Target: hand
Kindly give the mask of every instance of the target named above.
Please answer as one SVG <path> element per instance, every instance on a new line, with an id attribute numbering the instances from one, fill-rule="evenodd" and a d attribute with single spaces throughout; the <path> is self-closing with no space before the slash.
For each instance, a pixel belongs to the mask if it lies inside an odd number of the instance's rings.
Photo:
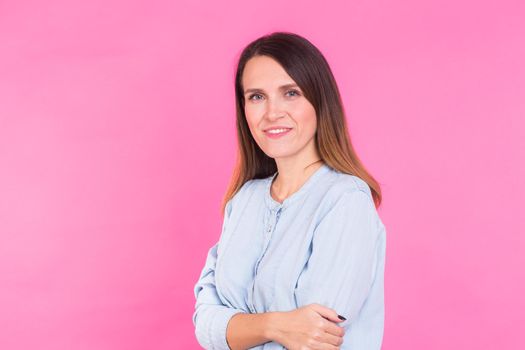
<path id="1" fill-rule="evenodd" d="M 343 343 L 344 328 L 335 324 L 342 321 L 334 310 L 316 303 L 313 303 L 296 309 L 291 311 L 276 313 L 275 325 L 275 341 L 281 344 L 290 350 L 339 350 L 339 346 Z"/>

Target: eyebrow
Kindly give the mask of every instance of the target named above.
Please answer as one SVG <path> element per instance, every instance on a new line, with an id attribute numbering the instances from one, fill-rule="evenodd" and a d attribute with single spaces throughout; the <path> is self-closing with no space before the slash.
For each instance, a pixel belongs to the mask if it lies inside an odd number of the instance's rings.
<path id="1" fill-rule="evenodd" d="M 298 88 L 300 87 L 296 84 L 292 83 L 288 84 L 286 84 L 279 87 L 280 90 L 286 90 L 286 89 L 294 87 Z M 244 92 L 245 96 L 247 93 L 254 92 L 264 92 L 264 90 L 263 89 L 255 88 L 249 88 L 251 89 L 246 89 Z"/>

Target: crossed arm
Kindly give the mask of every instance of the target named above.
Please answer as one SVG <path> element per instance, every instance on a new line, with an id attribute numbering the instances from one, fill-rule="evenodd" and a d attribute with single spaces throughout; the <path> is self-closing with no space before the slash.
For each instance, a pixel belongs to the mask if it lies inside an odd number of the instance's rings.
<path id="1" fill-rule="evenodd" d="M 351 324 L 358 316 L 359 312 L 367 297 L 374 278 L 374 273 L 377 261 L 377 248 L 378 240 L 375 217 L 376 213 L 369 195 L 359 189 L 341 195 L 337 202 L 316 227 L 312 243 L 312 252 L 307 265 L 299 278 L 295 293 L 297 308 L 314 302 L 334 310 L 347 318 L 347 325 Z M 286 326 L 282 321 L 283 312 L 273 312 L 253 314 L 223 305 L 217 293 L 215 285 L 215 270 L 218 242 L 208 252 L 205 266 L 194 289 L 196 300 L 195 311 L 193 315 L 196 336 L 199 343 L 204 349 L 230 350 L 245 349 L 271 341 L 279 342 L 283 341 L 279 326 Z"/>

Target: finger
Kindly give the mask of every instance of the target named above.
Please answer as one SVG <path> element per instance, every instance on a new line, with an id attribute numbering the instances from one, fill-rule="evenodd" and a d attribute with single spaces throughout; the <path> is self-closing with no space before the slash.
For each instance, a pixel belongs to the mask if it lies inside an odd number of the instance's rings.
<path id="1" fill-rule="evenodd" d="M 323 343 L 325 344 L 321 344 L 321 347 L 320 345 L 319 349 L 324 350 L 340 350 L 340 346 L 336 346 L 331 344 Z"/>
<path id="2" fill-rule="evenodd" d="M 336 336 L 342 337 L 345 333 L 345 329 L 342 327 L 335 324 L 331 322 L 327 321 L 327 322 L 324 329 L 325 331 L 326 332 Z"/>
<path id="3" fill-rule="evenodd" d="M 311 304 L 311 305 L 314 309 L 315 310 L 324 317 L 334 322 L 340 322 L 344 321 L 343 319 L 339 318 L 339 315 L 332 309 L 316 303 Z"/>
<path id="4" fill-rule="evenodd" d="M 325 333 L 323 339 L 324 342 L 328 344 L 336 346 L 340 346 L 343 342 L 343 338 L 339 336 L 334 335 L 329 333 Z"/>

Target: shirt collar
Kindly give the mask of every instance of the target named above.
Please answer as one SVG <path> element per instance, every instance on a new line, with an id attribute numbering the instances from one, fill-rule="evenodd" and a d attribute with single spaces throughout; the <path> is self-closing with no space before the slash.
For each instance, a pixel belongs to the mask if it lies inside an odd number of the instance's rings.
<path id="1" fill-rule="evenodd" d="M 306 194 L 322 176 L 325 173 L 329 171 L 330 167 L 324 163 L 306 180 L 306 181 L 299 189 L 288 197 L 281 203 L 275 200 L 271 195 L 271 191 L 270 187 L 274 179 L 277 176 L 278 172 L 277 170 L 272 176 L 266 178 L 265 189 L 265 201 L 268 208 L 272 210 L 277 210 L 281 208 L 285 208 L 295 202 L 300 198 Z"/>

